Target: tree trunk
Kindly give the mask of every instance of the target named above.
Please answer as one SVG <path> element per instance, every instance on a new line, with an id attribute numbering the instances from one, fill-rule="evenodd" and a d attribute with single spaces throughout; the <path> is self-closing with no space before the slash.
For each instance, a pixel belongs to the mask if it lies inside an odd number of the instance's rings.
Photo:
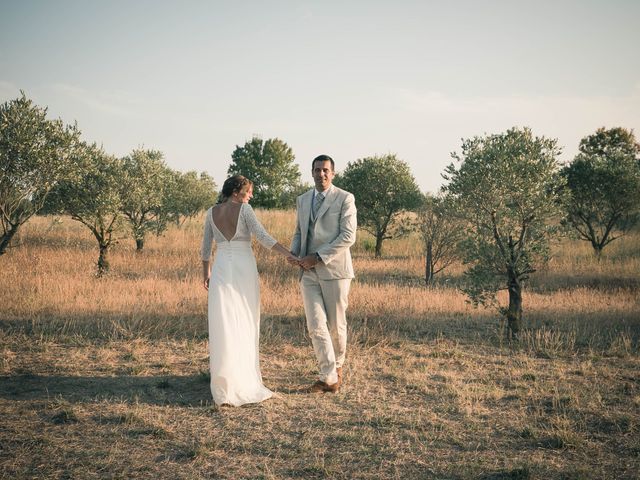
<path id="1" fill-rule="evenodd" d="M 600 262 L 602 255 L 602 251 L 604 247 L 601 243 L 597 243 L 593 242 L 592 243 L 597 261 Z"/>
<path id="2" fill-rule="evenodd" d="M 506 313 L 508 329 L 508 336 L 513 339 L 516 339 L 521 329 L 522 311 L 522 290 L 521 285 L 514 272 L 509 271 L 509 278 L 508 290 L 509 294 L 509 306 Z"/>
<path id="3" fill-rule="evenodd" d="M 429 241 L 426 246 L 425 272 L 425 283 L 428 287 L 433 281 L 434 274 L 433 255 L 433 242 Z"/>
<path id="4" fill-rule="evenodd" d="M 384 236 L 380 235 L 376 237 L 375 254 L 375 258 L 380 258 L 381 256 L 381 250 L 383 241 L 383 237 Z"/>
<path id="5" fill-rule="evenodd" d="M 0 255 L 5 253 L 12 239 L 17 232 L 18 229 L 18 225 L 11 227 L 5 234 L 0 237 Z"/>
<path id="6" fill-rule="evenodd" d="M 144 237 L 139 237 L 135 239 L 136 241 L 136 251 L 140 252 L 143 250 L 144 246 Z"/>
<path id="7" fill-rule="evenodd" d="M 98 267 L 97 272 L 97 277 L 101 277 L 109 271 L 109 264 L 108 255 L 109 245 L 100 244 L 100 250 L 98 262 L 97 267 Z"/>

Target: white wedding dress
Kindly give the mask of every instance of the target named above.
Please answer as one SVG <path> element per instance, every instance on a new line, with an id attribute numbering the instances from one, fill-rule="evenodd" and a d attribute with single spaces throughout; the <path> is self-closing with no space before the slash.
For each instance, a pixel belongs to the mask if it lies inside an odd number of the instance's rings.
<path id="1" fill-rule="evenodd" d="M 216 254 L 211 270 L 208 297 L 208 317 L 211 388 L 213 398 L 216 404 L 240 405 L 260 402 L 271 397 L 273 393 L 263 385 L 259 364 L 260 304 L 259 281 L 255 258 L 251 246 L 251 234 L 255 235 L 260 244 L 269 249 L 277 242 L 266 231 L 257 219 L 251 205 L 243 202 L 240 209 L 236 232 L 228 241 L 214 223 L 211 208 L 207 212 L 201 251 L 202 260 L 208 260 L 211 254 L 212 242 L 216 242 Z"/>

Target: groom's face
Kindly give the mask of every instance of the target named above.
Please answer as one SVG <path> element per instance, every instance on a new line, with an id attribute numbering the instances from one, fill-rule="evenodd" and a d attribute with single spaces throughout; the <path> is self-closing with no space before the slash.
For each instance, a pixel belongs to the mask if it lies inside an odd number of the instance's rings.
<path id="1" fill-rule="evenodd" d="M 312 175 L 313 175 L 315 186 L 317 191 L 321 192 L 325 190 L 331 186 L 332 180 L 335 174 L 334 173 L 331 162 L 327 160 L 328 161 L 317 161 L 313 163 Z"/>

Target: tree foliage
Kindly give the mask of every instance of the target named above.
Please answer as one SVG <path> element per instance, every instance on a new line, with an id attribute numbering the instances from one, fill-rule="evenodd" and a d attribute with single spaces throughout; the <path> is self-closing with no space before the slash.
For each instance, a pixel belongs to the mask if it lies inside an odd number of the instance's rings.
<path id="1" fill-rule="evenodd" d="M 162 210 L 165 221 L 171 221 L 178 225 L 183 224 L 186 219 L 193 218 L 204 210 L 215 204 L 217 196 L 216 188 L 216 184 L 211 176 L 205 172 L 188 171 L 184 173 L 178 172 L 174 172 L 165 193 Z"/>
<path id="2" fill-rule="evenodd" d="M 296 186 L 284 193 L 281 198 L 281 208 L 290 208 L 295 207 L 297 197 L 303 194 L 314 187 L 311 183 L 305 182 L 300 181 Z"/>
<path id="3" fill-rule="evenodd" d="M 422 195 L 406 162 L 398 159 L 394 153 L 388 155 L 363 158 L 349 163 L 344 171 L 333 180 L 336 185 L 354 194 L 358 210 L 358 225 L 376 238 L 375 257 L 381 257 L 383 240 L 397 237 L 411 230 L 410 222 L 403 221 L 402 213 L 416 209 L 421 205 Z"/>
<path id="4" fill-rule="evenodd" d="M 425 257 L 425 282 L 427 286 L 433 283 L 434 276 L 452 264 L 459 257 L 458 246 L 463 237 L 465 224 L 461 221 L 456 212 L 451 197 L 443 195 L 433 196 L 425 194 L 423 203 L 418 212 L 418 229 L 421 234 L 424 243 Z"/>
<path id="5" fill-rule="evenodd" d="M 510 335 L 515 336 L 521 328 L 522 310 L 522 285 L 536 269 L 548 259 L 550 239 L 557 233 L 561 209 L 560 194 L 562 182 L 557 161 L 560 150 L 557 146 L 557 141 L 534 136 L 529 129 L 512 128 L 505 133 L 463 140 L 461 154 L 451 154 L 460 163 L 457 169 L 453 163 L 446 170 L 445 179 L 449 181 L 444 190 L 454 198 L 461 216 L 468 224 L 467 238 L 463 243 L 464 261 L 472 266 L 466 272 L 468 283 L 464 289 L 474 304 L 494 303 L 496 292 L 502 289 L 509 290 L 509 306 L 500 310 L 506 316 Z"/>
<path id="6" fill-rule="evenodd" d="M 48 194 L 58 181 L 72 173 L 72 158 L 78 146 L 80 133 L 75 126 L 64 126 L 61 120 L 50 120 L 46 119 L 47 109 L 36 105 L 22 93 L 21 97 L 4 103 L 0 107 L 0 226 L 0 255 L 4 253 L 21 225 L 41 209 Z"/>
<path id="7" fill-rule="evenodd" d="M 595 134 L 583 138 L 580 143 L 579 152 L 570 165 L 564 168 L 562 173 L 566 179 L 570 194 L 566 205 L 567 213 L 566 221 L 578 234 L 580 238 L 591 243 L 595 253 L 599 256 L 606 245 L 628 232 L 638 222 L 640 210 L 640 146 L 637 142 L 632 131 L 617 127 L 608 130 L 603 128 L 598 129 Z"/>
<path id="8" fill-rule="evenodd" d="M 110 247 L 118 240 L 116 233 L 124 227 L 124 221 L 122 210 L 124 205 L 120 183 L 124 174 L 123 161 L 107 154 L 101 148 L 94 144 L 90 145 L 84 144 L 76 158 L 77 168 L 83 175 L 61 180 L 52 191 L 47 203 L 47 211 L 67 214 L 87 227 L 97 240 L 100 252 L 97 264 L 97 273 L 99 277 L 109 271 L 109 262 L 108 255 Z"/>
<path id="9" fill-rule="evenodd" d="M 265 140 L 255 137 L 243 146 L 237 146 L 232 154 L 232 163 L 228 170 L 228 175 L 242 174 L 254 182 L 253 197 L 252 203 L 257 207 L 270 208 L 284 208 L 292 206 L 283 202 L 293 199 L 291 192 L 299 188 L 301 176 L 298 165 L 294 163 L 295 157 L 291 148 L 284 142 L 277 138 Z"/>
<path id="10" fill-rule="evenodd" d="M 167 195 L 166 190 L 171 187 L 171 178 L 172 172 L 164 162 L 162 152 L 155 150 L 136 149 L 128 156 L 123 159 L 123 176 L 119 183 L 121 188 L 122 203 L 122 212 L 129 221 L 138 252 L 143 250 L 146 232 L 153 231 L 159 234 L 166 230 L 167 224 L 163 219 L 164 201 Z"/>

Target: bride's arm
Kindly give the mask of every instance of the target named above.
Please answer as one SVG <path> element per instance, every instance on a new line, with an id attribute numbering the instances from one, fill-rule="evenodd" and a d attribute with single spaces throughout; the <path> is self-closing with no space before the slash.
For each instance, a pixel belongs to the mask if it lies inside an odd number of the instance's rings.
<path id="1" fill-rule="evenodd" d="M 297 264 L 299 262 L 299 258 L 293 254 L 288 250 L 281 244 L 278 242 L 270 249 L 286 257 L 287 261 L 292 262 Z"/>
<path id="2" fill-rule="evenodd" d="M 298 257 L 294 255 L 281 244 L 274 239 L 266 230 L 257 218 L 253 209 L 248 203 L 244 210 L 246 213 L 246 221 L 250 231 L 256 238 L 261 245 L 286 257 L 288 261 L 297 263 Z"/>
<path id="3" fill-rule="evenodd" d="M 208 290 L 210 273 L 210 259 L 213 241 L 213 235 L 211 209 L 208 210 L 206 215 L 203 235 L 200 252 L 203 268 L 203 282 L 206 289 Z"/>

